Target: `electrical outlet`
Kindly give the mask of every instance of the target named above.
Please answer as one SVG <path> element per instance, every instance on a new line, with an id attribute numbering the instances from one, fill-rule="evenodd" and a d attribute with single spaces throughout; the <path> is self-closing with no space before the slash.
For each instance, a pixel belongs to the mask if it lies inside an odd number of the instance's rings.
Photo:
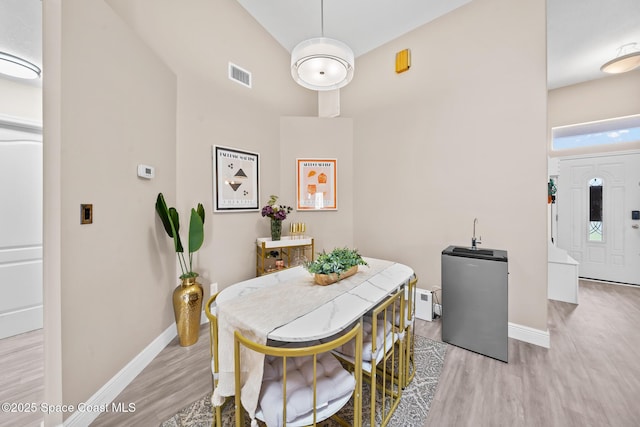
<path id="1" fill-rule="evenodd" d="M 214 295 L 214 294 L 218 293 L 218 284 L 217 282 L 215 283 L 211 283 L 210 286 L 210 295 Z"/>
<path id="2" fill-rule="evenodd" d="M 92 224 L 93 216 L 93 205 L 91 204 L 81 204 L 81 224 Z"/>

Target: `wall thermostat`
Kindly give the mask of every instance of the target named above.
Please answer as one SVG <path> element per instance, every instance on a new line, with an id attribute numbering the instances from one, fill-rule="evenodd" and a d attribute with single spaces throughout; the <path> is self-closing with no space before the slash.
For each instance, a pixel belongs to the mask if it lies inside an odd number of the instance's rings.
<path id="1" fill-rule="evenodd" d="M 140 164 L 137 168 L 137 173 L 139 177 L 147 179 L 151 179 L 155 177 L 155 172 L 154 167 Z"/>

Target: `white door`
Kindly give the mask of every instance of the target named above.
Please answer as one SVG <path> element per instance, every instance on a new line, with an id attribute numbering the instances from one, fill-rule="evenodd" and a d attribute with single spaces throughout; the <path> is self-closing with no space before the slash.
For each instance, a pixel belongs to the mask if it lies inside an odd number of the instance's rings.
<path id="1" fill-rule="evenodd" d="M 617 154 L 561 159 L 559 184 L 557 201 L 558 207 L 558 246 L 568 251 L 571 256 L 579 262 L 579 277 L 640 285 L 640 220 L 634 220 L 632 211 L 640 211 L 640 153 Z"/>
<path id="2" fill-rule="evenodd" d="M 17 128 L 0 124 L 0 339 L 43 327 L 42 261 L 42 200 L 43 196 L 42 183 L 43 172 L 42 157 L 42 138 L 39 132 L 22 131 Z"/>

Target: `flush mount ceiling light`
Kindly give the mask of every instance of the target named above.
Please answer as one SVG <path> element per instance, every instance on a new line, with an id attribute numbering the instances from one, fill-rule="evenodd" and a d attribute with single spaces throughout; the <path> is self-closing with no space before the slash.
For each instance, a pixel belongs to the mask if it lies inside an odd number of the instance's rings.
<path id="1" fill-rule="evenodd" d="M 614 74 L 617 73 L 623 73 L 634 69 L 640 66 L 640 50 L 637 45 L 637 43 L 629 43 L 620 47 L 618 50 L 615 58 L 607 62 L 601 67 L 601 71 Z"/>
<path id="2" fill-rule="evenodd" d="M 323 0 L 321 0 L 321 30 L 322 36 L 303 41 L 294 47 L 291 56 L 291 73 L 294 80 L 303 87 L 318 91 L 324 91 L 337 89 L 346 85 L 352 80 L 354 71 L 354 55 L 352 49 L 340 41 L 324 37 Z"/>
<path id="3" fill-rule="evenodd" d="M 25 79 L 35 79 L 40 77 L 41 71 L 39 67 L 32 63 L 16 56 L 4 52 L 0 52 L 0 73 L 13 77 Z"/>

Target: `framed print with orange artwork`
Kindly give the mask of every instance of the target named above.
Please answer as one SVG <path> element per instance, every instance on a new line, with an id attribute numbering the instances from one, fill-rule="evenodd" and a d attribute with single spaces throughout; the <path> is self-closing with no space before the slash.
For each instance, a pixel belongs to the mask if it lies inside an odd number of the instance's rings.
<path id="1" fill-rule="evenodd" d="M 337 159 L 297 159 L 297 210 L 337 210 Z"/>

